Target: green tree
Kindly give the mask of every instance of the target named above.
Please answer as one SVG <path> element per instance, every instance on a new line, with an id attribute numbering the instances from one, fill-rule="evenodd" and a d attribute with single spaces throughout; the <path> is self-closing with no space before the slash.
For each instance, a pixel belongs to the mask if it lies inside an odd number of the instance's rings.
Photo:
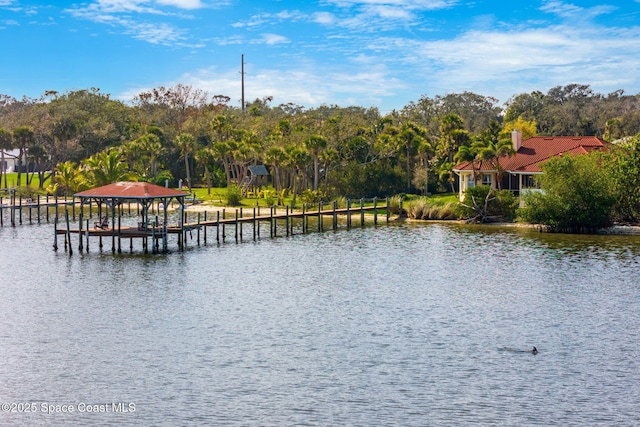
<path id="1" fill-rule="evenodd" d="M 60 163 L 56 166 L 53 181 L 55 186 L 56 183 L 66 196 L 71 195 L 87 187 L 86 179 L 84 175 L 80 170 L 77 164 L 71 161 L 65 161 L 67 162 Z"/>
<path id="2" fill-rule="evenodd" d="M 24 167 L 24 163 L 26 155 L 27 148 L 31 146 L 35 143 L 35 135 L 31 127 L 26 126 L 22 126 L 15 129 L 13 133 L 14 146 L 19 149 L 18 168 L 17 182 L 17 186 L 21 186 L 21 174 Z"/>
<path id="3" fill-rule="evenodd" d="M 618 196 L 615 208 L 615 216 L 617 221 L 636 223 L 640 222 L 640 133 L 638 135 L 623 142 L 615 146 L 610 153 L 607 165 L 612 171 L 616 192 Z"/>
<path id="4" fill-rule="evenodd" d="M 210 169 L 209 169 L 215 158 L 215 155 L 213 151 L 210 147 L 203 147 L 195 152 L 194 156 L 196 163 L 202 167 L 204 171 L 205 178 L 207 185 L 207 193 L 211 195 L 211 188 L 212 184 L 211 175 Z"/>
<path id="5" fill-rule="evenodd" d="M 543 192 L 535 192 L 525 195 L 524 199 L 525 205 L 520 211 L 521 218 L 527 222 L 537 224 L 542 224 L 554 231 L 573 232 L 583 232 L 607 226 L 611 223 L 614 208 L 618 196 L 615 190 L 614 178 L 610 169 L 604 166 L 602 153 L 595 152 L 585 155 L 574 156 L 567 155 L 551 158 L 542 165 L 543 173 L 539 179 Z"/>
<path id="6" fill-rule="evenodd" d="M 181 133 L 176 139 L 176 145 L 179 149 L 182 157 L 184 158 L 186 171 L 186 179 L 189 191 L 190 193 L 192 190 L 192 186 L 190 170 L 189 157 L 194 151 L 196 148 L 196 142 L 195 138 L 191 135 L 186 133 Z"/>
<path id="7" fill-rule="evenodd" d="M 285 151 L 281 147 L 275 146 L 267 150 L 265 154 L 265 162 L 272 166 L 273 172 L 273 185 L 277 192 L 281 191 L 283 186 L 281 172 L 282 166 L 286 161 L 287 155 Z"/>
<path id="8" fill-rule="evenodd" d="M 521 116 L 524 120 L 535 121 L 540 114 L 545 104 L 545 95 L 539 91 L 532 91 L 534 92 L 518 94 L 507 101 L 507 108 L 504 120 L 507 122 L 511 122 L 516 120 Z"/>
<path id="9" fill-rule="evenodd" d="M 5 161 L 5 150 L 9 150 L 13 148 L 12 138 L 13 138 L 11 133 L 4 129 L 0 127 L 0 187 L 2 184 L 2 179 L 4 175 L 4 187 L 7 188 L 6 166 Z"/>
<path id="10" fill-rule="evenodd" d="M 96 154 L 86 159 L 83 163 L 85 168 L 88 184 L 93 187 L 97 187 L 117 182 L 130 180 L 134 178 L 128 169 L 127 163 L 123 160 L 121 152 L 115 149 L 111 149 Z"/>
<path id="11" fill-rule="evenodd" d="M 162 145 L 160 137 L 152 133 L 148 133 L 135 140 L 136 146 L 139 150 L 138 153 L 140 154 L 145 165 L 145 176 L 155 182 L 158 171 L 158 160 L 165 150 Z"/>
<path id="12" fill-rule="evenodd" d="M 459 147 L 457 152 L 454 157 L 454 161 L 459 164 L 459 163 L 470 162 L 472 169 L 472 175 L 475 183 L 477 179 L 476 162 L 477 157 L 478 153 L 478 144 L 473 144 L 471 145 L 464 145 Z"/>
<path id="13" fill-rule="evenodd" d="M 501 189 L 502 181 L 504 174 L 504 170 L 501 164 L 501 158 L 514 156 L 515 152 L 511 140 L 504 139 L 497 142 L 490 141 L 484 146 L 477 147 L 477 152 L 476 159 L 483 161 L 487 161 L 495 167 L 497 178 L 497 186 L 499 190 Z"/>
<path id="14" fill-rule="evenodd" d="M 517 119 L 505 123 L 503 128 L 500 134 L 500 139 L 510 139 L 512 131 L 515 130 L 522 132 L 522 139 L 524 140 L 528 139 L 537 135 L 537 125 L 535 120 L 526 120 L 520 115 Z"/>
<path id="15" fill-rule="evenodd" d="M 325 137 L 320 135 L 314 134 L 307 138 L 304 143 L 306 148 L 312 153 L 313 157 L 313 161 L 314 177 L 312 190 L 314 191 L 318 190 L 319 182 L 319 152 L 327 147 L 328 141 Z"/>
<path id="16" fill-rule="evenodd" d="M 464 123 L 461 117 L 456 114 L 449 114 L 441 118 L 439 130 L 440 132 L 440 137 L 437 150 L 439 156 L 449 162 L 453 162 L 454 157 L 460 146 L 469 145 L 471 140 L 469 133 L 464 128 Z"/>
<path id="17" fill-rule="evenodd" d="M 48 155 L 43 144 L 37 143 L 28 148 L 26 157 L 29 164 L 34 164 L 34 170 L 30 176 L 27 170 L 27 186 L 31 185 L 33 178 L 37 172 L 39 179 L 39 188 L 43 188 L 44 181 L 45 181 L 44 177 L 45 173 L 42 166 L 48 159 Z"/>

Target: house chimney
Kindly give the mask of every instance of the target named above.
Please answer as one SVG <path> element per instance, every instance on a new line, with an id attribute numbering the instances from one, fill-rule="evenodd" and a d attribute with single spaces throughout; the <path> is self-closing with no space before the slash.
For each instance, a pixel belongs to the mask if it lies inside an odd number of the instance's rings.
<path id="1" fill-rule="evenodd" d="M 516 153 L 522 145 L 522 133 L 515 129 L 512 132 L 512 136 L 513 148 Z"/>

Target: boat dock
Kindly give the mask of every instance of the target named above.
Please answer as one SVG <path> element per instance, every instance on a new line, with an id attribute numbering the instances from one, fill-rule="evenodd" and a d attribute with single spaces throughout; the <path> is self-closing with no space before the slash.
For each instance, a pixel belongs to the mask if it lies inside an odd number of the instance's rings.
<path id="1" fill-rule="evenodd" d="M 64 236 L 64 249 L 72 254 L 72 235 L 78 235 L 78 251 L 89 250 L 91 236 L 99 238 L 98 248 L 102 251 L 104 246 L 103 239 L 111 239 L 111 252 L 123 253 L 123 242 L 128 240 L 130 253 L 134 250 L 134 240 L 141 240 L 143 253 L 151 253 L 167 252 L 169 236 L 176 236 L 179 250 L 184 250 L 189 240 L 195 241 L 196 246 L 207 245 L 213 238 L 218 245 L 232 239 L 237 243 L 246 239 L 257 240 L 268 230 L 268 235 L 272 238 L 282 235 L 290 236 L 297 232 L 302 234 L 316 230 L 321 232 L 327 229 L 337 230 L 341 226 L 351 228 L 356 223 L 363 227 L 367 221 L 377 226 L 380 216 L 389 222 L 390 211 L 388 198 L 382 202 L 375 198 L 370 200 L 360 199 L 354 204 L 349 199 L 345 208 L 338 208 L 336 201 L 328 204 L 319 203 L 317 209 L 294 210 L 289 208 L 241 208 L 230 210 L 226 209 L 196 212 L 183 211 L 180 225 L 169 225 L 157 216 L 149 221 L 142 221 L 136 225 L 122 225 L 122 214 L 105 227 L 99 227 L 100 224 L 81 220 L 79 228 L 71 228 L 68 211 L 65 216 L 66 228 L 60 228 L 57 220 L 55 226 L 54 248 L 58 249 L 58 236 Z"/>

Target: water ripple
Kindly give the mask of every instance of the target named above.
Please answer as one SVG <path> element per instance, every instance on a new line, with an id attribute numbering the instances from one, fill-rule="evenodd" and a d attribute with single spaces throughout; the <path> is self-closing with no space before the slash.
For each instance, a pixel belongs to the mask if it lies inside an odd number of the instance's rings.
<path id="1" fill-rule="evenodd" d="M 640 398 L 640 357 L 636 338 L 640 333 L 639 239 L 631 236 L 583 236 L 549 235 L 521 229 L 440 224 L 399 224 L 202 247 L 162 256 L 91 254 L 69 256 L 51 251 L 52 228 L 48 225 L 0 229 L 0 255 L 5 262 L 0 283 L 0 397 L 6 402 L 70 403 L 135 402 L 135 413 L 0 414 L 0 425 L 120 425 L 404 425 L 631 425 L 640 423 L 636 405 Z M 534 344 L 540 352 L 536 355 L 524 352 Z"/>

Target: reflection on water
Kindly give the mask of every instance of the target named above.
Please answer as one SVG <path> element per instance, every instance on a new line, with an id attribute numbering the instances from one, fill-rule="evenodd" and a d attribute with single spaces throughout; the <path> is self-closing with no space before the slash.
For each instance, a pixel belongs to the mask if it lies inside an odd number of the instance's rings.
<path id="1" fill-rule="evenodd" d="M 639 237 L 622 236 L 544 235 L 533 230 L 441 224 L 403 224 L 195 248 L 165 256 L 112 255 L 110 250 L 72 257 L 51 251 L 52 229 L 47 225 L 0 229 L 0 258 L 3 266 L 0 281 L 0 397 L 3 402 L 33 402 L 57 405 L 135 402 L 134 413 L 0 414 L 0 425 L 181 425 L 192 424 L 209 425 L 420 425 L 449 424 L 548 425 L 631 425 L 640 423 L 637 406 L 640 396 L 640 361 L 636 337 L 640 334 Z M 536 345 L 538 355 L 503 349 L 526 350 Z"/>

